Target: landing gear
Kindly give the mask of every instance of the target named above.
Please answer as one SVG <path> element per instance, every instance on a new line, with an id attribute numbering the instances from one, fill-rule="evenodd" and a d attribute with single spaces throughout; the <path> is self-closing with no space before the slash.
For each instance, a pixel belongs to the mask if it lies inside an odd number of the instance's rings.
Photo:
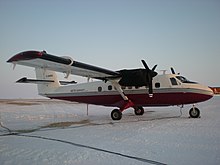
<path id="1" fill-rule="evenodd" d="M 200 110 L 194 106 L 190 109 L 189 114 L 191 118 L 199 118 L 200 116 Z"/>
<path id="2" fill-rule="evenodd" d="M 122 117 L 122 112 L 118 109 L 114 109 L 111 113 L 111 118 L 114 120 L 120 120 Z"/>
<path id="3" fill-rule="evenodd" d="M 143 115 L 144 113 L 144 108 L 140 106 L 136 107 L 134 107 L 134 111 L 135 115 Z"/>
<path id="4" fill-rule="evenodd" d="M 111 112 L 111 116 L 112 120 L 120 120 L 122 117 L 122 111 L 119 109 L 115 109 Z M 143 115 L 144 113 L 144 108 L 140 106 L 136 106 L 138 107 L 134 107 L 133 106 L 135 115 Z"/>

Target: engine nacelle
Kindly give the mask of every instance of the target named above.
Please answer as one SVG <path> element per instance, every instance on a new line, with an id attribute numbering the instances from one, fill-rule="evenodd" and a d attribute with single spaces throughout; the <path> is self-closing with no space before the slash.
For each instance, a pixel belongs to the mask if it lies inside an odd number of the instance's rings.
<path id="1" fill-rule="evenodd" d="M 121 70 L 119 71 L 122 77 L 119 82 L 120 85 L 123 86 L 133 86 L 140 87 L 145 86 L 150 83 L 149 82 L 150 80 L 148 78 L 146 69 L 134 69 L 130 70 Z"/>

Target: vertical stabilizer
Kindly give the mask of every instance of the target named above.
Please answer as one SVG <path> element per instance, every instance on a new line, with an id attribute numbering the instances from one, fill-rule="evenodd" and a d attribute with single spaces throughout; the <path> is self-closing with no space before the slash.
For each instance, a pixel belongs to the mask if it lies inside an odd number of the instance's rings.
<path id="1" fill-rule="evenodd" d="M 53 82 L 48 83 L 44 83 L 38 84 L 38 91 L 39 95 L 44 95 L 42 96 L 49 94 L 47 93 L 51 93 L 55 92 L 55 91 L 60 85 L 59 80 L 58 82 L 57 76 L 55 72 L 50 70 L 39 68 L 35 68 L 36 74 L 36 78 L 39 80 L 52 80 Z"/>

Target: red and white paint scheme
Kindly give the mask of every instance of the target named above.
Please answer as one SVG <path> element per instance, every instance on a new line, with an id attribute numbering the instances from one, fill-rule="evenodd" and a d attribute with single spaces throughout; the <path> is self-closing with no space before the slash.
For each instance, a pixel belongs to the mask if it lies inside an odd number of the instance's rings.
<path id="1" fill-rule="evenodd" d="M 25 77 L 17 81 L 19 83 L 34 83 L 38 85 L 39 95 L 45 96 L 54 99 L 58 99 L 90 104 L 117 107 L 119 109 L 114 109 L 111 114 L 112 120 L 120 120 L 122 117 L 122 112 L 130 107 L 134 108 L 135 115 L 143 115 L 144 111 L 143 107 L 152 106 L 168 106 L 190 104 L 194 106 L 190 109 L 189 113 L 192 118 L 196 118 L 200 116 L 200 110 L 193 105 L 193 104 L 205 101 L 213 97 L 213 91 L 208 87 L 195 82 L 191 82 L 182 76 L 174 72 L 173 68 L 171 68 L 171 74 L 164 73 L 159 75 L 154 71 L 158 65 L 155 65 L 151 70 L 143 59 L 142 62 L 145 68 L 143 69 L 135 69 L 114 71 L 90 65 L 76 61 L 69 57 L 60 57 L 48 54 L 46 51 L 26 51 L 15 55 L 7 61 L 15 65 L 17 64 L 34 67 L 36 72 L 36 79 L 29 79 Z M 61 72 L 66 74 L 66 78 L 71 74 L 82 76 L 84 77 L 97 79 L 102 81 L 89 82 L 77 84 L 75 81 L 68 82 L 64 81 L 60 81 L 57 79 L 56 72 Z"/>

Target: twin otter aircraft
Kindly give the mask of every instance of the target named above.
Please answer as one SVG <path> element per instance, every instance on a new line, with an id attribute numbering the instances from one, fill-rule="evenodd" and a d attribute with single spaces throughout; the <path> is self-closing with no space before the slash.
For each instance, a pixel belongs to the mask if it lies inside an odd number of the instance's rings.
<path id="1" fill-rule="evenodd" d="M 188 80 L 184 77 L 178 74 L 177 75 L 171 67 L 172 74 L 166 74 L 158 75 L 155 70 L 157 66 L 156 64 L 151 70 L 143 59 L 142 62 L 144 69 L 134 69 L 114 71 L 90 65 L 73 60 L 71 57 L 60 57 L 48 54 L 46 51 L 26 51 L 15 55 L 6 62 L 34 67 L 36 72 L 36 79 L 29 79 L 25 77 L 17 81 L 19 83 L 34 83 L 38 85 L 39 95 L 45 96 L 54 99 L 58 99 L 90 104 L 117 107 L 119 109 L 114 109 L 111 113 L 111 118 L 114 120 L 120 120 L 122 117 L 122 112 L 130 107 L 134 108 L 135 115 L 143 115 L 144 111 L 143 107 L 152 106 L 168 106 L 189 104 L 193 104 L 192 108 L 190 109 L 189 114 L 192 118 L 196 118 L 200 116 L 200 110 L 194 106 L 194 103 L 203 102 L 213 97 L 213 91 L 208 87 Z M 78 84 L 74 81 L 68 82 L 58 80 L 55 71 L 64 73 L 66 74 L 66 78 L 71 74 L 102 80 L 102 81 L 91 82 Z"/>

